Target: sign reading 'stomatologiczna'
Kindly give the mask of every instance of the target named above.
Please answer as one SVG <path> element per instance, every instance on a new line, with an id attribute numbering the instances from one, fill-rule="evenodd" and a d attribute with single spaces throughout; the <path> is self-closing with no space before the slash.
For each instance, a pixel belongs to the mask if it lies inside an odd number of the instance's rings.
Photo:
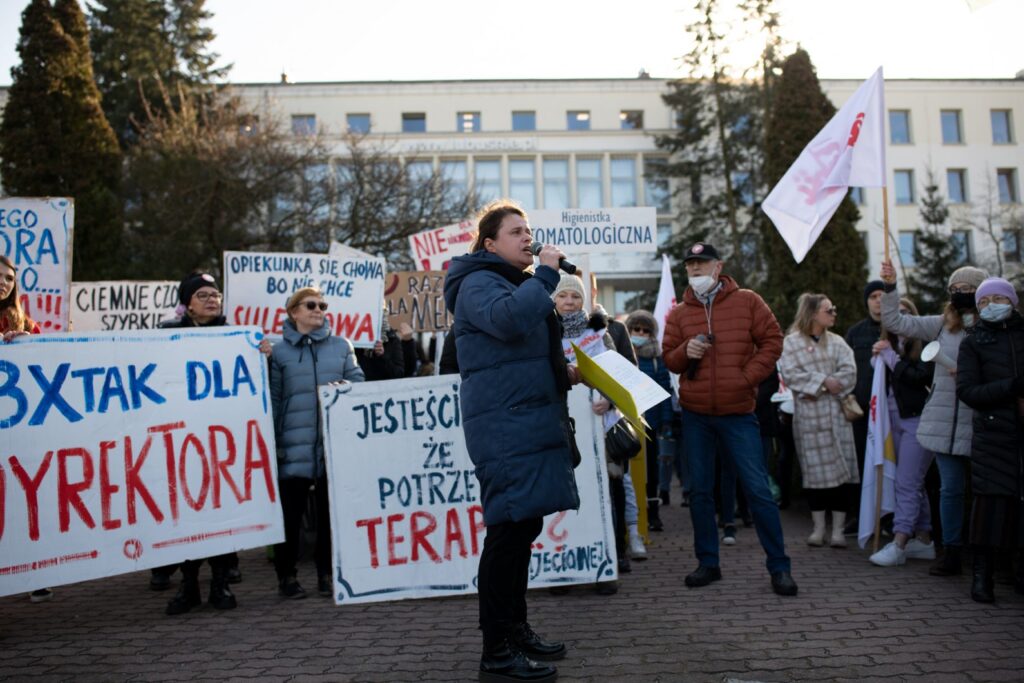
<path id="1" fill-rule="evenodd" d="M 257 349 L 261 333 L 254 327 L 23 337 L 3 346 L 0 356 L 0 595 L 102 577 L 281 541 L 284 537 L 276 483 L 276 457 L 265 362 Z"/>

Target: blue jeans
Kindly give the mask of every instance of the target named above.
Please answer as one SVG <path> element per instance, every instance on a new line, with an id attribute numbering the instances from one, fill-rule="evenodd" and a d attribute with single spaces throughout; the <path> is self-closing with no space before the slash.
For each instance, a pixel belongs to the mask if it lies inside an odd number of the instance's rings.
<path id="1" fill-rule="evenodd" d="M 965 484 L 969 460 L 966 456 L 937 453 L 937 462 L 941 480 L 939 509 L 942 529 L 942 541 L 944 546 L 963 546 L 962 533 L 964 514 Z"/>
<path id="2" fill-rule="evenodd" d="M 716 445 L 724 451 L 723 455 L 731 460 L 744 489 L 760 543 L 766 554 L 766 566 L 769 572 L 790 571 L 790 560 L 785 553 L 783 533 L 778 509 L 771 495 L 757 420 L 754 414 L 718 416 L 703 415 L 682 409 L 682 432 L 689 463 L 691 483 L 690 510 L 694 534 L 695 553 L 701 566 L 719 567 L 719 541 L 715 516 L 714 493 Z"/>

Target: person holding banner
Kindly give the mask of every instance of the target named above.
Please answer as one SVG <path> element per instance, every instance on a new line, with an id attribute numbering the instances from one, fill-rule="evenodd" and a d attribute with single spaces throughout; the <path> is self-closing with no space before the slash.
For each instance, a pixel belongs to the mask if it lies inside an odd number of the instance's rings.
<path id="1" fill-rule="evenodd" d="M 17 266 L 5 256 L 0 255 L 0 337 L 4 342 L 8 342 L 15 337 L 26 334 L 41 334 L 40 326 L 25 314 L 21 306 L 17 284 Z"/>
<path id="2" fill-rule="evenodd" d="M 463 426 L 467 448 L 479 481 L 486 533 L 477 579 L 483 647 L 479 679 L 494 681 L 554 681 L 558 669 L 534 660 L 558 660 L 566 655 L 564 643 L 541 640 L 527 621 L 526 593 L 533 541 L 542 531 L 544 515 L 580 507 L 573 469 L 573 452 L 566 400 L 571 385 L 580 381 L 576 367 L 567 365 L 561 343 L 561 331 L 551 296 L 559 284 L 558 263 L 565 253 L 549 244 L 539 252 L 540 263 L 532 277 L 527 270 L 533 265 L 532 234 L 525 212 L 513 202 L 501 199 L 484 208 L 478 222 L 479 230 L 468 254 L 451 260 L 444 287 L 445 304 L 455 319 L 453 330 L 462 385 L 460 389 Z"/>
<path id="3" fill-rule="evenodd" d="M 852 427 L 844 415 L 841 403 L 855 388 L 857 371 L 853 352 L 842 337 L 828 330 L 836 324 L 837 310 L 825 294 L 804 293 L 799 298 L 796 316 L 787 336 L 779 363 L 782 377 L 794 396 L 793 433 L 805 491 L 813 519 L 813 530 L 807 540 L 808 546 L 825 546 L 826 512 L 830 510 L 832 517 L 832 533 L 828 543 L 835 548 L 846 548 L 844 529 L 846 515 L 854 506 L 857 494 L 856 484 L 860 482 Z"/>
<path id="4" fill-rule="evenodd" d="M 1024 594 L 1024 446 L 1024 318 L 1017 309 L 1019 298 L 1012 284 L 1005 279 L 992 277 L 982 282 L 975 292 L 980 320 L 975 329 L 961 344 L 957 364 L 956 388 L 958 397 L 974 410 L 973 423 L 971 480 L 974 497 L 971 514 L 971 535 L 973 566 L 971 596 L 976 602 L 989 603 L 994 602 L 994 554 L 997 549 L 1016 550 L 1015 593 Z"/>
<path id="5" fill-rule="evenodd" d="M 287 319 L 283 326 L 283 342 L 273 346 L 270 367 L 270 389 L 275 425 L 279 486 L 285 530 L 285 541 L 275 546 L 274 559 L 280 596 L 291 599 L 302 599 L 307 595 L 297 580 L 297 566 L 302 521 L 311 487 L 314 491 L 317 534 L 315 557 L 319 595 L 330 598 L 333 591 L 329 502 L 318 392 L 318 386 L 335 383 L 364 381 L 364 372 L 358 365 L 354 349 L 349 339 L 333 336 L 325 314 L 328 307 L 319 288 L 306 287 L 293 292 L 286 305 Z"/>
<path id="6" fill-rule="evenodd" d="M 950 299 L 942 314 L 926 316 L 904 315 L 900 313 L 896 271 L 891 261 L 883 261 L 879 277 L 884 283 L 881 316 L 885 329 L 899 336 L 918 339 L 926 343 L 937 341 L 939 349 L 938 362 L 945 358 L 946 366 L 936 369 L 929 398 L 922 411 L 916 439 L 922 446 L 935 454 L 941 479 L 939 510 L 944 553 L 928 572 L 937 576 L 958 575 L 962 572 L 963 524 L 965 508 L 965 491 L 970 462 L 973 412 L 970 407 L 956 397 L 956 362 L 962 342 L 973 329 L 979 318 L 975 298 L 976 289 L 989 276 L 985 270 L 969 266 L 961 267 L 952 273 L 947 282 Z"/>

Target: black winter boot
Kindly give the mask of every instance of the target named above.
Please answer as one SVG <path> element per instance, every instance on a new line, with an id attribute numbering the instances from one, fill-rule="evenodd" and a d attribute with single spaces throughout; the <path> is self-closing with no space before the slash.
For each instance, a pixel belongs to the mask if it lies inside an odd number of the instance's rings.
<path id="1" fill-rule="evenodd" d="M 228 584 L 228 568 L 224 567 L 220 568 L 214 568 L 210 586 L 210 591 L 208 601 L 210 605 L 220 610 L 233 609 L 237 606 L 237 601 Z"/>
<path id="2" fill-rule="evenodd" d="M 501 683 L 512 681 L 523 681 L 533 683 L 541 683 L 557 680 L 557 669 L 551 665 L 539 663 L 529 658 L 506 637 L 494 645 L 489 646 L 485 645 L 480 664 L 479 677 L 480 682 Z"/>
<path id="3" fill-rule="evenodd" d="M 994 559 L 992 549 L 987 547 L 974 547 L 973 554 L 971 596 L 974 601 L 981 603 L 994 603 Z"/>
<path id="4" fill-rule="evenodd" d="M 169 602 L 164 613 L 168 615 L 176 615 L 186 613 L 201 604 L 201 596 L 197 576 L 189 576 L 185 575 L 177 593 Z"/>
<path id="5" fill-rule="evenodd" d="M 950 576 L 962 574 L 962 548 L 958 546 L 946 546 L 942 556 L 929 568 L 929 574 L 933 576 Z"/>
<path id="6" fill-rule="evenodd" d="M 648 510 L 648 527 L 650 531 L 661 532 L 664 528 L 663 524 L 660 518 L 659 510 L 660 502 L 659 498 L 649 498 L 647 502 Z"/>

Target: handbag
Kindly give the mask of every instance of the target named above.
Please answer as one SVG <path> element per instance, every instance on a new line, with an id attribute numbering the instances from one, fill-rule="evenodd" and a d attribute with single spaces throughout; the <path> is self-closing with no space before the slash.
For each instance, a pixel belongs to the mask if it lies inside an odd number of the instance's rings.
<path id="1" fill-rule="evenodd" d="M 606 456 L 613 462 L 620 465 L 624 465 L 641 451 L 641 441 L 633 426 L 625 419 L 620 419 L 605 435 Z"/>
<path id="2" fill-rule="evenodd" d="M 850 422 L 854 422 L 864 417 L 864 413 L 853 394 L 848 394 L 841 399 L 840 404 L 845 419 Z"/>

